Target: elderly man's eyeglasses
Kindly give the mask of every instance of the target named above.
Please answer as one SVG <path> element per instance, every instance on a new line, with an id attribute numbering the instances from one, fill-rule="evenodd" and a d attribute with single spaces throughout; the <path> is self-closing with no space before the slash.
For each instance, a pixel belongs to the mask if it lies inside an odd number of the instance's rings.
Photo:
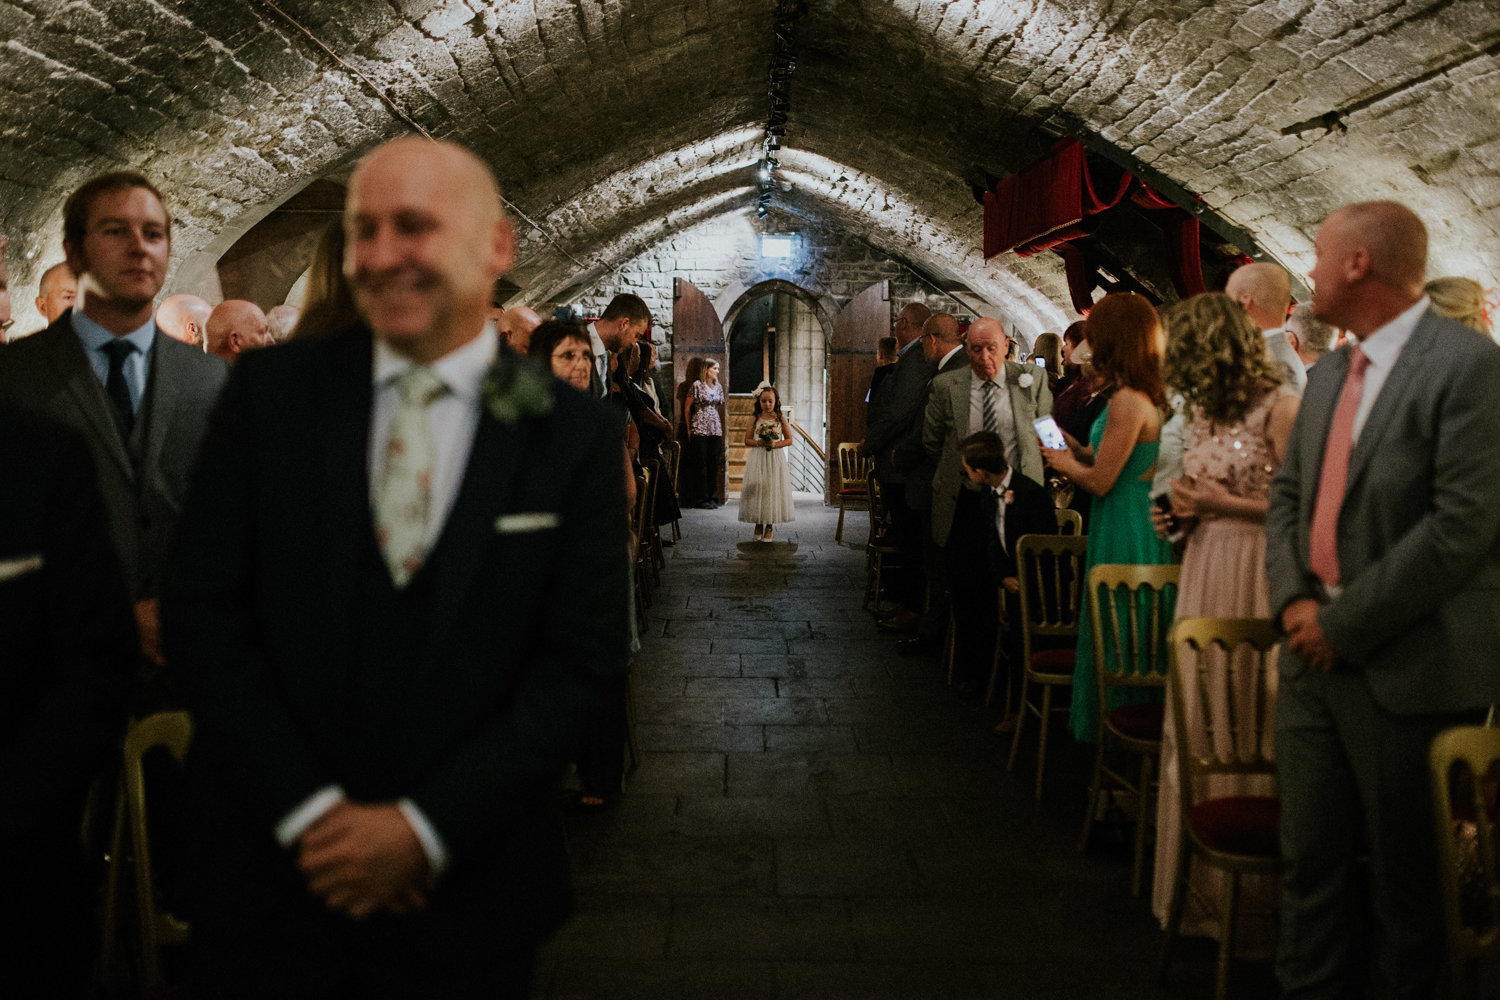
<path id="1" fill-rule="evenodd" d="M 3 321 L 0 321 L 0 333 L 6 332 L 15 325 L 15 319 L 7 319 Z"/>

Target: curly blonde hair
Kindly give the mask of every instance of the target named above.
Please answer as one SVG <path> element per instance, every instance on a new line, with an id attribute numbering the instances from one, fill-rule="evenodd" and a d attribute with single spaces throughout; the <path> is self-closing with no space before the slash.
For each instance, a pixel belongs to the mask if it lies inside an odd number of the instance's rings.
<path id="1" fill-rule="evenodd" d="M 1441 277 L 1428 282 L 1424 290 L 1431 300 L 1433 308 L 1441 315 L 1456 320 L 1477 331 L 1488 335 L 1492 333 L 1487 314 L 1487 297 L 1483 286 L 1471 279 L 1460 277 Z"/>
<path id="2" fill-rule="evenodd" d="M 1242 418 L 1269 387 L 1278 381 L 1262 335 L 1239 304 L 1223 293 L 1213 292 L 1188 298 L 1171 310 L 1168 319 L 1168 344 L 1164 362 L 1165 384 L 1217 424 L 1230 424 Z"/>

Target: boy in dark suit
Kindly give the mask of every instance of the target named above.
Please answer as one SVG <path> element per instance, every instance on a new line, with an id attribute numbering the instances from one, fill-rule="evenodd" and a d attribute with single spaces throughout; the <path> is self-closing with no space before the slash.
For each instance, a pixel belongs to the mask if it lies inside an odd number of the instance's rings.
<path id="1" fill-rule="evenodd" d="M 996 590 L 1003 590 L 1008 620 L 1017 620 L 1020 583 L 1015 554 L 1017 541 L 1025 534 L 1054 534 L 1057 529 L 1053 502 L 1046 488 L 1009 468 L 1003 442 L 997 433 L 981 431 L 959 441 L 958 449 L 967 482 L 957 498 L 953 526 L 943 553 L 956 625 L 955 678 L 962 693 L 978 695 L 991 661 L 1000 605 Z M 1006 653 L 1013 662 L 1015 655 L 1007 641 Z"/>

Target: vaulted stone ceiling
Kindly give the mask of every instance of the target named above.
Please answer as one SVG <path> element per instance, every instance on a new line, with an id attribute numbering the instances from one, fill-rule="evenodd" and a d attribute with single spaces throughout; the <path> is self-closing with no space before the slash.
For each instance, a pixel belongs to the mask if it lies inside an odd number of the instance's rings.
<path id="1" fill-rule="evenodd" d="M 24 285 L 59 254 L 61 201 L 70 188 L 97 171 L 130 165 L 163 180 L 179 214 L 173 287 L 194 287 L 233 243 L 270 210 L 319 176 L 337 175 L 376 141 L 411 130 L 410 122 L 473 147 L 492 162 L 510 200 L 542 229 L 521 225 L 524 252 L 515 277 L 530 302 L 597 275 L 684 227 L 755 203 L 776 0 L 275 0 L 283 16 L 262 0 L 0 0 L 0 221 L 15 282 Z M 1424 214 L 1434 232 L 1435 271 L 1490 279 L 1500 262 L 1500 5 L 1489 0 L 1270 0 L 1261 3 L 1157 0 L 810 0 L 795 30 L 798 54 L 782 170 L 775 203 L 795 215 L 838 225 L 943 280 L 965 284 L 1002 309 L 1063 318 L 1068 299 L 1059 269 L 1048 260 L 980 260 L 981 214 L 969 187 L 976 175 L 1004 176 L 1068 133 L 1179 184 L 1294 270 L 1306 271 L 1317 222 L 1340 202 L 1397 196 Z"/>

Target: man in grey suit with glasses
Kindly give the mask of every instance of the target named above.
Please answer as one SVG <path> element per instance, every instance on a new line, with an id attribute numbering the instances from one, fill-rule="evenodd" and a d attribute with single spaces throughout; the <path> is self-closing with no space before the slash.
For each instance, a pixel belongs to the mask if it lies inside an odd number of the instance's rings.
<path id="1" fill-rule="evenodd" d="M 1286 629 L 1289 649 L 1282 653 L 1275 743 L 1282 799 L 1283 913 L 1277 972 L 1287 1000 L 1365 995 L 1382 998 L 1431 997 L 1441 968 L 1442 924 L 1427 753 L 1436 734 L 1453 725 L 1482 721 L 1485 708 L 1500 697 L 1500 502 L 1500 346 L 1433 311 L 1423 293 L 1427 247 L 1426 227 L 1410 210 L 1393 202 L 1348 205 L 1328 218 L 1316 240 L 1314 313 L 1319 320 L 1350 331 L 1357 342 L 1325 355 L 1311 374 L 1283 466 L 1273 485 L 1266 523 L 1271 612 Z M 1375 975 L 1353 965 L 1363 897 L 1358 860 L 1366 849 L 1379 933 Z"/>

